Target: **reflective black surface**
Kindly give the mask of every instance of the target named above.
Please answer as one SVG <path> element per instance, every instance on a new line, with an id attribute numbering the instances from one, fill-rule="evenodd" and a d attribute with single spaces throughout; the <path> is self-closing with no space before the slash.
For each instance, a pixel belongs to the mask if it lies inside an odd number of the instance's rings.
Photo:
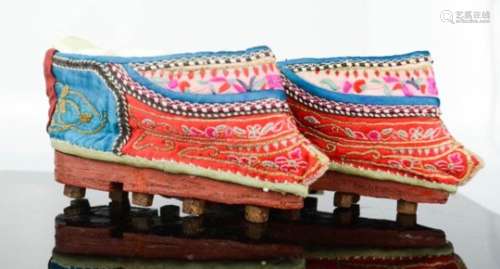
<path id="1" fill-rule="evenodd" d="M 3 268 L 82 268 L 326 268 L 395 268 L 412 268 L 415 264 L 423 268 L 500 268 L 500 217 L 460 195 L 452 196 L 446 205 L 419 205 L 417 226 L 411 217 L 400 216 L 396 222 L 395 201 L 362 197 L 359 208 L 334 211 L 331 192 L 313 196 L 318 200 L 318 212 L 312 208 L 303 211 L 300 216 L 288 216 L 273 211 L 270 222 L 263 225 L 250 224 L 242 220 L 239 207 L 210 206 L 209 214 L 203 218 L 176 216 L 178 201 L 156 197 L 152 209 L 131 209 L 124 203 L 114 203 L 110 207 L 107 193 L 88 191 L 87 196 L 88 201 L 74 201 L 70 207 L 70 200 L 62 195 L 62 186 L 54 182 L 51 173 L 0 172 L 3 184 L 0 206 L 2 214 L 0 225 L 0 261 Z"/>

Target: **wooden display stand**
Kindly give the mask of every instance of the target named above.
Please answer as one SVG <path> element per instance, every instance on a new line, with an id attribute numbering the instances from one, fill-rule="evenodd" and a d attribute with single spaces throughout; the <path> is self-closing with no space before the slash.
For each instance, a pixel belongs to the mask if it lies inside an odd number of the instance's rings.
<path id="1" fill-rule="evenodd" d="M 200 261 L 209 260 L 253 260 L 279 258 L 296 258 L 302 256 L 302 247 L 274 242 L 252 243 L 245 231 L 258 224 L 244 223 L 232 217 L 220 222 L 216 225 L 212 225 L 202 217 L 179 217 L 179 207 L 169 205 L 162 207 L 159 216 L 156 210 L 144 208 L 131 208 L 119 203 L 113 202 L 109 206 L 89 207 L 87 200 L 81 199 L 65 209 L 65 213 L 56 217 L 56 231 L 54 252 L 64 254 L 81 254 L 99 256 L 108 256 L 159 259 L 194 260 Z"/>
<path id="2" fill-rule="evenodd" d="M 364 196 L 393 199 L 398 201 L 397 208 L 397 212 L 403 214 L 416 214 L 418 203 L 437 203 L 442 204 L 446 202 L 450 193 L 443 191 L 437 190 L 390 181 L 376 180 L 358 176 L 349 175 L 333 171 L 328 171 L 321 178 L 311 185 L 311 190 L 316 191 L 326 190 L 329 191 L 335 191 L 334 206 L 342 208 L 348 208 L 359 201 L 360 196 Z"/>
<path id="3" fill-rule="evenodd" d="M 317 200 L 309 197 L 305 202 L 305 207 L 300 212 L 300 218 L 294 221 L 289 221 L 279 214 L 273 214 L 266 224 L 249 223 L 241 219 L 242 207 L 208 203 L 205 207 L 205 214 L 200 217 L 179 217 L 179 207 L 171 205 L 161 207 L 159 216 L 156 210 L 129 207 L 126 198 L 120 202 L 113 201 L 109 206 L 90 207 L 86 199 L 77 199 L 56 218 L 56 244 L 53 253 L 86 257 L 119 257 L 148 260 L 163 259 L 191 262 L 198 261 L 241 261 L 304 260 L 308 268 L 329 268 L 333 265 L 358 265 L 362 267 L 366 265 L 379 268 L 419 267 L 426 268 L 445 268 L 440 266 L 447 264 L 446 268 L 465 268 L 459 257 L 455 254 L 443 231 L 418 225 L 414 215 L 398 215 L 398 221 L 380 220 L 359 217 L 359 208 L 356 204 L 348 208 L 338 208 L 332 213 L 316 211 Z M 401 222 L 400 217 L 413 219 L 413 223 L 407 220 Z"/>
<path id="4" fill-rule="evenodd" d="M 298 196 L 270 191 L 266 192 L 259 189 L 210 179 L 202 177 L 179 174 L 174 174 L 147 168 L 139 168 L 115 163 L 98 161 L 82 158 L 55 151 L 55 177 L 57 181 L 65 185 L 64 194 L 72 198 L 84 198 L 86 188 L 111 192 L 114 185 L 121 185 L 123 190 L 132 193 L 132 203 L 141 206 L 151 206 L 154 195 L 184 199 L 183 212 L 195 215 L 203 215 L 205 201 L 226 204 L 246 205 L 245 215 L 250 222 L 259 223 L 267 221 L 270 208 L 286 210 L 295 210 L 303 208 L 303 198 Z"/>

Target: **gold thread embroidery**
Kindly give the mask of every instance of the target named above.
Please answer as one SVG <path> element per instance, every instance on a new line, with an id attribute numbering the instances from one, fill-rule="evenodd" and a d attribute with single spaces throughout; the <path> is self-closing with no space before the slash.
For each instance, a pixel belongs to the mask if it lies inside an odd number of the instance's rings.
<path id="1" fill-rule="evenodd" d="M 130 116 L 131 120 L 136 122 L 137 125 L 143 129 L 159 135 L 163 135 L 173 140 L 184 142 L 195 143 L 210 143 L 216 145 L 220 145 L 225 146 L 229 148 L 239 147 L 239 143 L 244 142 L 246 146 L 250 145 L 256 147 L 261 147 L 272 144 L 279 136 L 281 141 L 293 139 L 293 138 L 298 136 L 297 131 L 293 130 L 286 131 L 279 134 L 275 134 L 268 137 L 259 139 L 259 142 L 253 142 L 251 139 L 225 138 L 224 141 L 218 141 L 213 139 L 215 138 L 196 137 L 173 133 L 165 133 L 155 130 L 150 126 L 167 126 L 167 124 L 163 123 L 158 124 L 153 121 L 154 120 L 148 119 L 153 123 L 149 126 L 141 125 L 139 120 L 134 116 Z"/>
<path id="2" fill-rule="evenodd" d="M 384 149 L 392 151 L 396 151 L 401 149 L 416 148 L 424 148 L 428 147 L 437 148 L 450 144 L 457 143 L 453 141 L 449 141 L 449 139 L 440 139 L 446 141 L 439 143 L 431 145 L 422 146 L 414 145 L 414 143 L 403 142 L 393 143 L 377 143 L 373 142 L 368 145 L 361 145 L 356 143 L 359 141 L 353 140 L 347 140 L 348 143 L 342 143 L 337 140 L 342 140 L 335 137 L 325 137 L 317 134 L 309 130 L 302 133 L 307 137 L 312 137 L 323 140 L 329 143 L 346 147 L 361 148 L 373 148 Z"/>
<path id="3" fill-rule="evenodd" d="M 150 148 L 152 148 L 158 151 L 170 151 L 174 149 L 175 147 L 175 143 L 167 138 L 165 138 L 164 137 L 150 132 L 145 132 L 139 136 L 134 142 L 132 145 L 132 148 L 139 151 L 144 150 Z M 148 137 L 152 137 L 150 136 L 155 137 L 163 138 L 165 139 L 162 140 L 164 145 L 161 147 L 153 143 L 148 143 L 140 144 Z"/>
<path id="4" fill-rule="evenodd" d="M 178 154 L 180 156 L 189 159 L 199 160 L 211 162 L 215 162 L 223 164 L 238 164 L 237 162 L 224 160 L 217 158 L 219 154 L 223 154 L 225 152 L 220 151 L 216 148 L 212 146 L 207 146 L 200 149 L 203 150 L 210 150 L 210 157 L 199 156 L 200 148 L 198 147 L 190 147 L 180 150 Z M 247 169 L 255 173 L 267 175 L 272 176 L 285 176 L 289 178 L 297 180 L 300 182 L 304 181 L 307 178 L 312 174 L 316 173 L 316 171 L 320 168 L 321 164 L 320 162 L 315 162 L 313 166 L 309 169 L 304 174 L 300 176 L 294 175 L 290 173 L 284 172 L 272 172 L 256 168 L 253 166 L 246 165 L 242 165 Z M 189 154 L 191 150 L 195 154 Z M 296 145 L 299 147 L 302 145 Z"/>
<path id="5" fill-rule="evenodd" d="M 108 118 L 106 113 L 102 114 L 95 108 L 85 95 L 76 91 L 71 90 L 69 86 L 65 85 L 62 89 L 56 107 L 52 122 L 49 128 L 49 132 L 62 132 L 72 130 L 84 135 L 90 135 L 98 133 L 105 127 L 108 122 Z M 100 119 L 98 126 L 90 130 L 81 129 L 81 124 L 87 124 L 91 122 L 94 117 Z M 77 115 L 74 120 L 68 121 L 63 119 L 63 115 L 68 112 L 68 105 L 75 111 Z M 89 109 L 90 113 L 82 112 L 82 107 L 76 102 L 69 97 L 73 95 L 73 96 L 77 97 L 85 103 L 85 108 Z"/>
<path id="6" fill-rule="evenodd" d="M 371 165 L 377 167 L 381 167 L 389 169 L 395 169 L 411 175 L 415 175 L 423 177 L 418 179 L 430 182 L 437 182 L 437 183 L 450 185 L 449 183 L 445 183 L 434 180 L 429 179 L 424 177 L 432 174 L 432 176 L 442 180 L 450 180 L 457 183 L 460 181 L 455 177 L 439 170 L 431 172 L 421 167 L 413 166 L 409 169 L 398 167 L 394 167 L 390 165 L 381 163 L 364 160 L 356 159 L 350 159 L 346 162 L 351 163 L 366 164 Z"/>

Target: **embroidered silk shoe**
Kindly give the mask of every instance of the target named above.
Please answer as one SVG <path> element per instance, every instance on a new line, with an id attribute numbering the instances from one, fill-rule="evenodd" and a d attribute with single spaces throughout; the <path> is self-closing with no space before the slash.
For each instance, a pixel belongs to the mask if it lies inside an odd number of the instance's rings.
<path id="1" fill-rule="evenodd" d="M 454 193 L 459 185 L 466 183 L 482 165 L 479 157 L 467 150 L 451 136 L 440 119 L 439 102 L 431 58 L 428 52 L 414 52 L 408 54 L 384 57 L 346 57 L 322 59 L 299 59 L 280 62 L 279 66 L 286 79 L 285 86 L 290 106 L 297 120 L 302 133 L 330 157 L 330 172 L 317 182 L 315 188 L 336 190 L 336 205 L 349 207 L 357 195 L 347 195 L 346 193 L 390 198 L 400 200 L 398 209 L 407 213 L 414 213 L 417 204 L 402 201 L 417 202 L 445 203 L 449 193 Z M 352 175 L 347 176 L 335 172 Z"/>
<path id="2" fill-rule="evenodd" d="M 247 215 L 265 216 L 268 211 L 256 206 L 286 209 L 302 208 L 302 197 L 307 195 L 309 185 L 327 170 L 328 158 L 316 149 L 298 130 L 287 104 L 275 58 L 268 47 L 256 47 L 244 51 L 191 53 L 153 57 L 128 57 L 87 55 L 77 51 L 65 52 L 52 49 L 47 52 L 44 66 L 50 105 L 48 130 L 56 155 L 55 178 L 66 185 L 65 192 L 68 196 L 81 197 L 85 188 L 109 191 L 116 188 L 133 193 L 133 203 L 150 206 L 154 193 L 171 197 L 189 198 L 184 206 L 186 212 L 201 214 L 204 200 L 222 203 L 253 205 L 248 207 Z"/>

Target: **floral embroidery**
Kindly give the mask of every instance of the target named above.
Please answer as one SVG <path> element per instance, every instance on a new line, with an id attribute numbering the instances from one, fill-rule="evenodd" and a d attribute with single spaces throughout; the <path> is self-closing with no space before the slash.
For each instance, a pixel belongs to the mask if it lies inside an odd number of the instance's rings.
<path id="1" fill-rule="evenodd" d="M 403 159 L 399 160 L 389 160 L 388 163 L 391 167 L 398 169 L 411 169 L 415 167 L 416 165 L 417 160 L 411 159 Z"/>
<path id="2" fill-rule="evenodd" d="M 400 117 L 379 119 L 364 117 L 345 117 L 312 110 L 301 103 L 292 100 L 289 105 L 296 117 L 300 121 L 302 133 L 321 150 L 328 155 L 333 163 L 365 170 L 394 175 L 396 178 L 401 177 L 411 178 L 429 183 L 444 184 L 434 188 L 448 190 L 448 185 L 453 187 L 467 180 L 480 167 L 481 163 L 477 156 L 466 150 L 456 141 L 450 135 L 439 118 L 427 117 L 412 118 Z M 319 122 L 312 123 L 310 119 L 314 119 Z"/>
<path id="3" fill-rule="evenodd" d="M 343 86 L 342 88 L 344 93 L 348 93 L 350 90 L 352 86 L 352 85 L 349 81 L 345 81 Z"/>
<path id="4" fill-rule="evenodd" d="M 258 162 L 258 158 L 255 156 L 244 156 L 228 155 L 228 160 L 233 161 L 239 165 L 246 166 L 255 167 Z"/>
<path id="5" fill-rule="evenodd" d="M 242 138 L 259 138 L 264 137 L 270 134 L 275 134 L 280 133 L 287 130 L 295 129 L 288 124 L 287 124 L 286 120 L 279 120 L 281 121 L 269 122 L 263 125 L 259 124 L 248 125 L 244 128 L 222 124 L 215 126 L 210 126 L 203 129 L 196 127 L 184 125 L 185 124 L 181 125 L 184 135 L 189 136 L 197 137 L 216 138 L 229 138 L 233 137 Z"/>
<path id="6" fill-rule="evenodd" d="M 313 116 L 306 116 L 305 118 L 304 116 L 304 120 L 312 124 L 320 124 L 320 121 Z"/>
<path id="7" fill-rule="evenodd" d="M 369 140 L 376 141 L 381 140 L 382 136 L 380 132 L 373 130 L 369 132 L 368 131 L 367 137 Z"/>
<path id="8" fill-rule="evenodd" d="M 371 100 L 390 100 L 386 98 L 359 98 L 355 97 L 341 98 L 336 94 L 326 95 L 320 94 L 313 86 L 303 83 L 304 81 L 327 90 L 348 95 L 419 97 L 437 97 L 438 93 L 430 55 L 425 52 L 417 52 L 398 56 L 382 57 L 353 57 L 331 58 L 323 60 L 293 60 L 281 64 L 285 76 L 292 72 L 299 77 L 284 78 L 284 83 L 290 108 L 298 121 L 302 133 L 320 150 L 328 155 L 331 161 L 331 168 L 341 172 L 360 174 L 382 180 L 389 180 L 448 191 L 456 191 L 456 186 L 467 181 L 481 166 L 481 160 L 474 154 L 463 148 L 449 133 L 439 117 L 437 98 L 420 99 L 426 108 L 416 102 L 417 98 L 397 98 L 392 100 L 401 100 L 408 99 L 408 102 L 382 102 L 376 105 Z M 347 107 L 344 103 L 353 102 L 355 106 Z"/>
<path id="9" fill-rule="evenodd" d="M 321 80 L 320 79 L 319 84 L 325 86 L 331 90 L 332 91 L 338 91 L 339 89 L 339 88 L 332 79 L 326 78 L 325 78 Z"/>
<path id="10" fill-rule="evenodd" d="M 292 151 L 288 153 L 288 157 L 282 156 L 276 157 L 274 161 L 281 171 L 286 172 L 290 172 L 297 173 L 299 169 L 303 169 L 307 167 L 307 162 L 305 162 L 302 158 L 302 153 L 300 148 L 297 148 Z"/>
<path id="11" fill-rule="evenodd" d="M 353 85 L 353 88 L 356 93 L 360 93 L 366 89 L 366 84 L 365 80 L 361 79 L 360 80 L 356 80 Z"/>
<path id="12" fill-rule="evenodd" d="M 425 129 L 421 127 L 411 128 L 409 130 L 390 128 L 385 128 L 378 130 L 373 129 L 366 132 L 361 130 L 354 130 L 350 128 L 342 128 L 340 125 L 332 124 L 331 125 L 333 130 L 339 130 L 348 138 L 361 140 L 372 141 L 401 140 L 399 141 L 412 141 L 431 140 L 436 139 L 441 132 L 441 128 L 429 128 Z"/>
<path id="13" fill-rule="evenodd" d="M 269 88 L 274 89 L 282 89 L 282 80 L 280 75 L 278 74 L 270 74 L 272 75 L 267 75 L 266 78 L 268 85 Z"/>
<path id="14" fill-rule="evenodd" d="M 386 71 L 375 69 L 361 69 L 337 70 L 333 71 L 328 69 L 320 71 L 301 71 L 297 73 L 302 78 L 314 84 L 336 92 L 341 90 L 342 93 L 353 94 L 395 96 L 437 96 L 438 93 L 432 69 L 430 65 L 423 66 L 425 67 L 416 66 L 408 70 L 393 68 Z"/>
<path id="15" fill-rule="evenodd" d="M 433 77 L 429 77 L 427 80 L 428 86 L 428 92 L 433 95 L 438 95 L 438 93 L 435 80 Z"/>
<path id="16" fill-rule="evenodd" d="M 443 170 L 449 171 L 451 173 L 458 173 L 463 172 L 464 168 L 464 164 L 463 160 L 461 156 L 458 152 L 454 152 L 454 153 L 448 155 L 447 157 L 447 161 L 443 160 L 438 160 L 440 161 L 435 162 L 436 166 Z"/>
<path id="17" fill-rule="evenodd" d="M 295 184 L 306 184 L 310 182 L 311 175 L 316 176 L 325 169 L 327 164 L 324 159 L 319 159 L 316 154 L 312 151 L 308 142 L 298 131 L 291 115 L 282 113 L 275 113 L 268 115 L 246 116 L 230 122 L 225 119 L 198 119 L 158 112 L 131 96 L 127 96 L 129 121 L 131 136 L 122 150 L 122 154 L 136 156 L 154 160 L 166 160 L 189 164 L 215 171 L 226 171 L 237 175 L 250 176 L 262 181 Z"/>
<path id="18" fill-rule="evenodd" d="M 230 94 L 264 90 L 283 90 L 282 81 L 280 74 L 274 63 L 272 62 L 252 66 L 215 68 L 204 67 L 194 70 L 178 70 L 176 71 L 168 69 L 152 70 L 145 71 L 137 70 L 141 75 L 149 79 L 158 85 L 168 90 L 179 92 L 186 92 L 198 94 Z"/>

